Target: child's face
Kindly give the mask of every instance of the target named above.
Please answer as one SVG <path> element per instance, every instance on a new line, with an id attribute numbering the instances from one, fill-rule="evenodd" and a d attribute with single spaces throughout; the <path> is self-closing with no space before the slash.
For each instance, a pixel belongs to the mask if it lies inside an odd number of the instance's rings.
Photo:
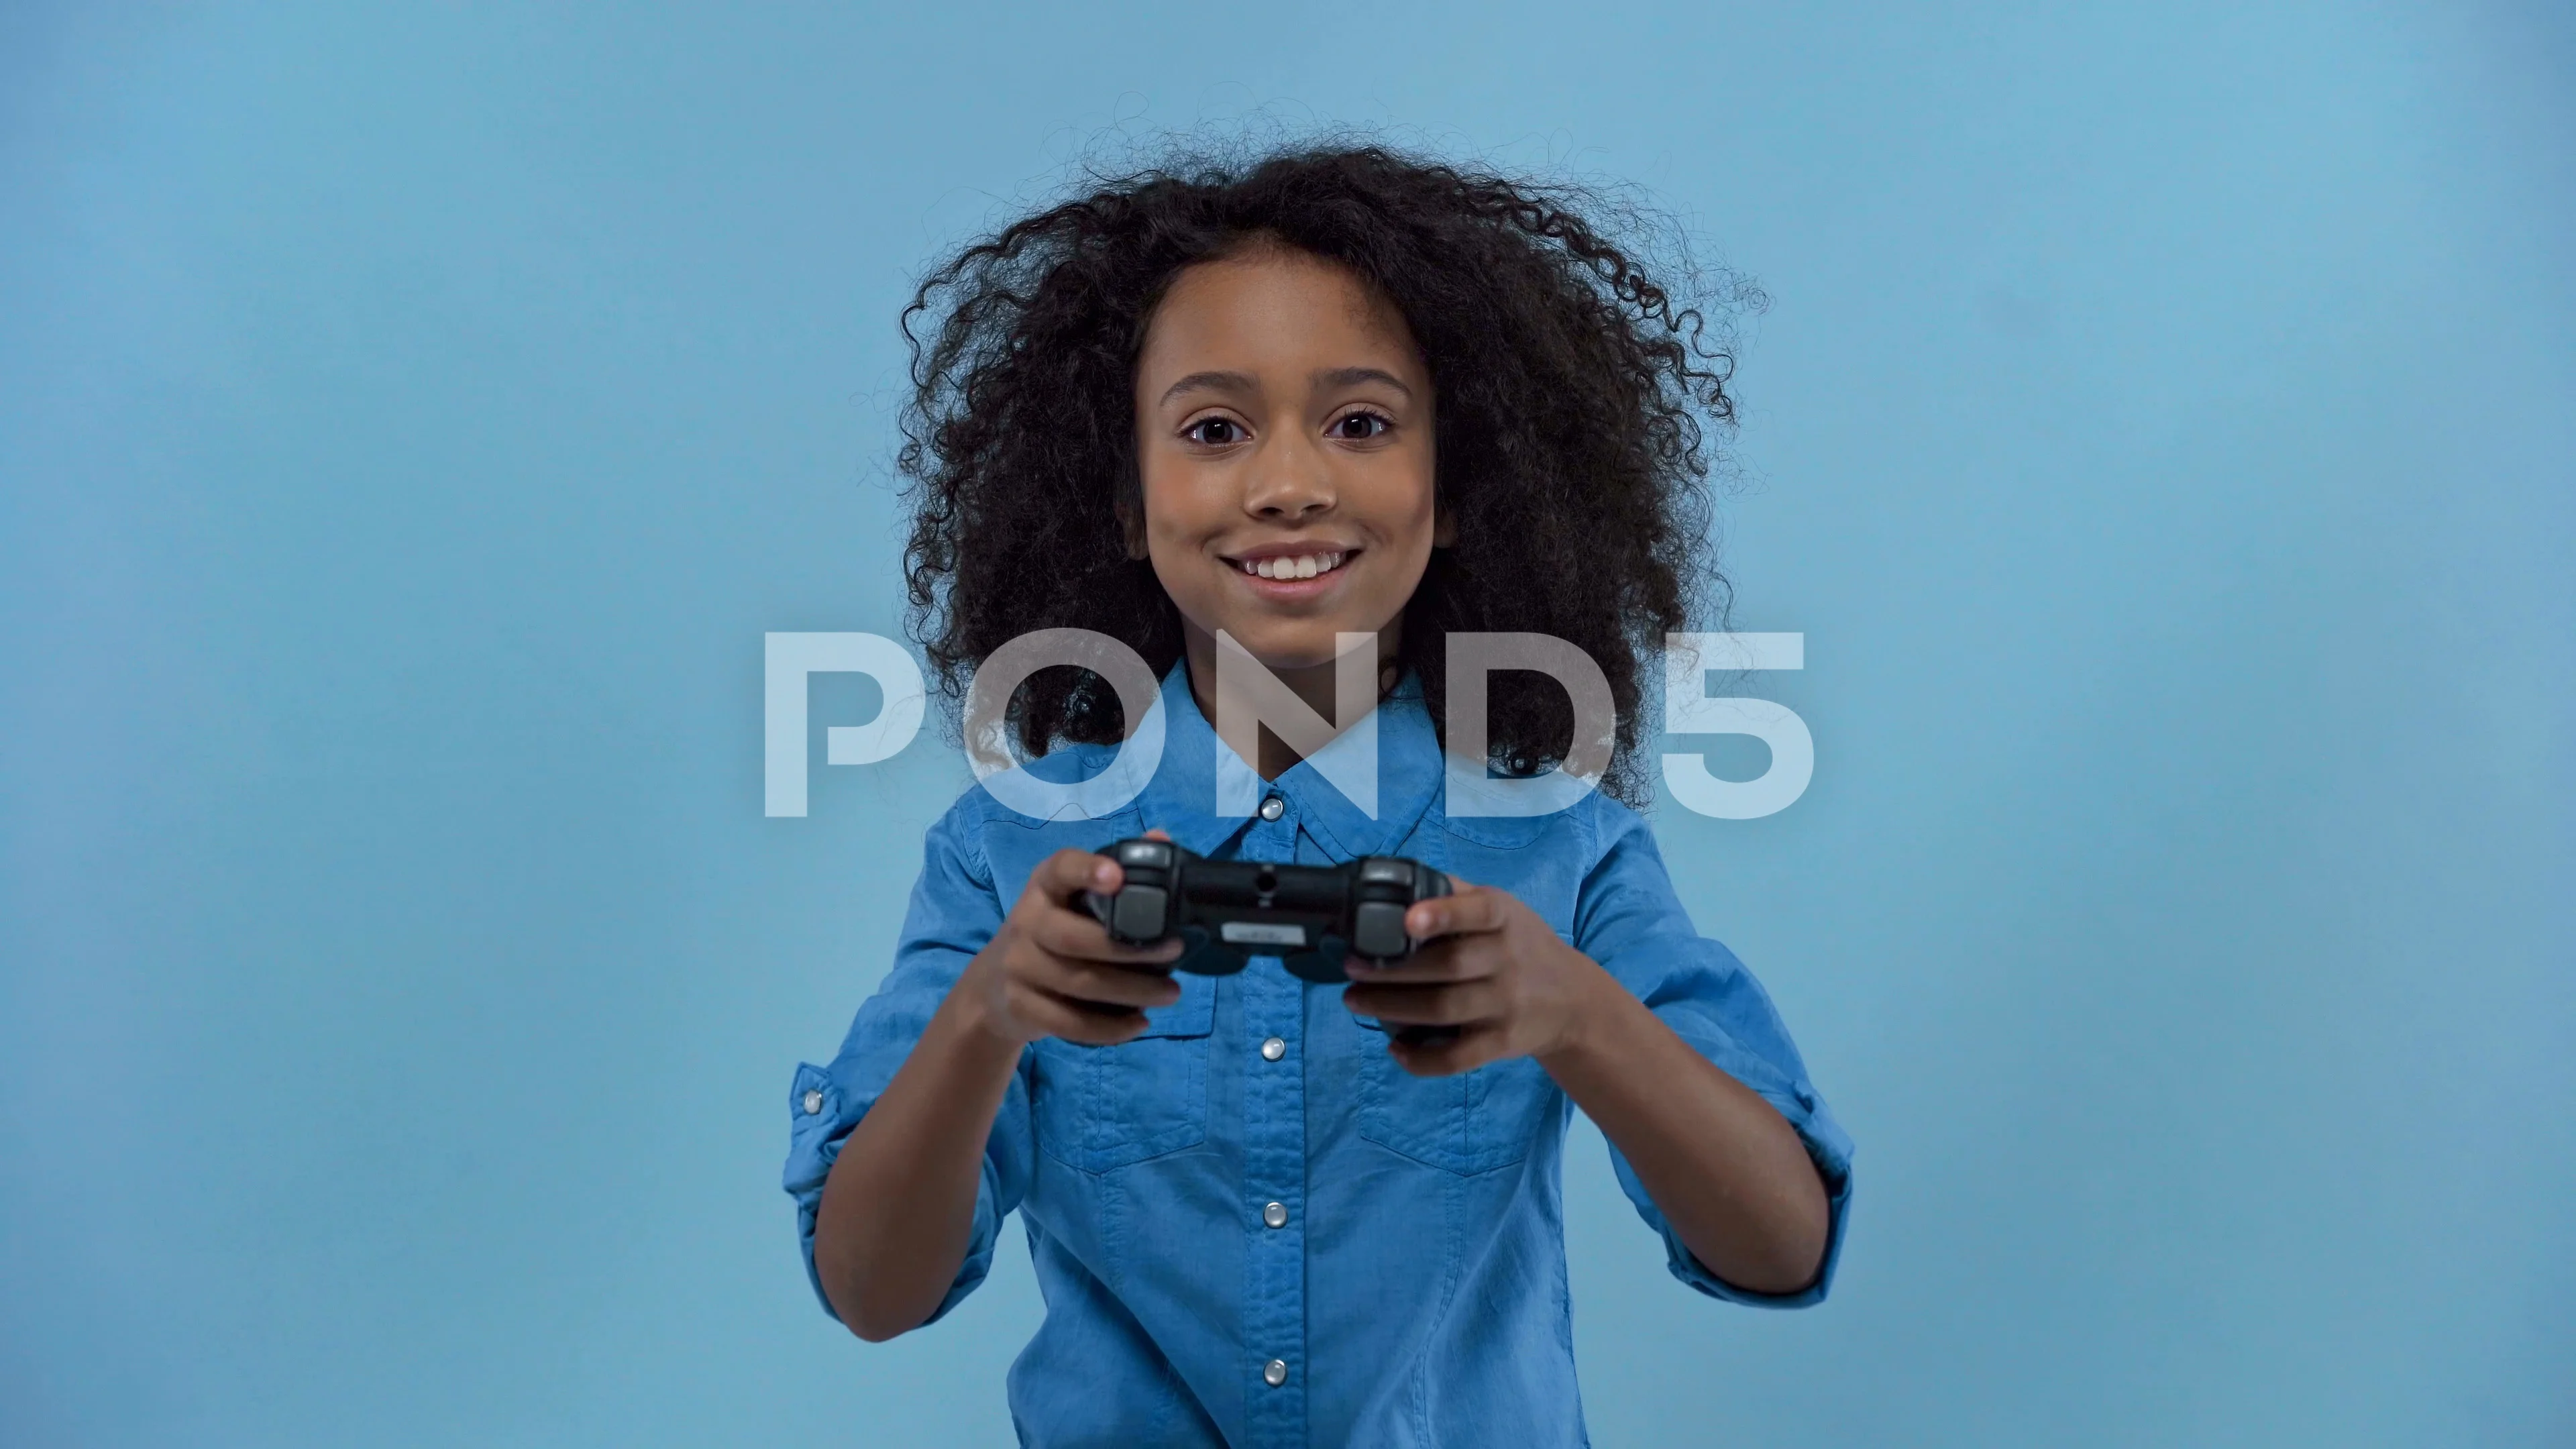
<path id="1" fill-rule="evenodd" d="M 1195 659 L 1222 628 L 1273 671 L 1330 665 L 1337 632 L 1378 632 L 1388 645 L 1436 543 L 1448 541 L 1434 507 L 1433 397 L 1430 378 L 1402 316 L 1344 269 L 1309 254 L 1265 247 L 1187 269 L 1176 278 L 1150 324 L 1136 372 L 1136 425 L 1144 510 L 1140 547 L 1187 624 Z"/>

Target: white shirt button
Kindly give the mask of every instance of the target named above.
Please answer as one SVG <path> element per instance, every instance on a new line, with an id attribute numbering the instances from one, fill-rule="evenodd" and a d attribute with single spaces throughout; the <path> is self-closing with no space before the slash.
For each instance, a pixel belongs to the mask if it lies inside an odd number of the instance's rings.
<path id="1" fill-rule="evenodd" d="M 1274 822 L 1280 819 L 1286 811 L 1285 802 L 1280 796 L 1272 795 L 1263 801 L 1259 809 L 1259 815 L 1263 820 Z"/>
<path id="2" fill-rule="evenodd" d="M 1262 1218 L 1267 1228 L 1278 1229 L 1284 1227 L 1288 1220 L 1288 1212 L 1283 1203 L 1273 1201 L 1265 1205 L 1262 1211 Z"/>
<path id="3" fill-rule="evenodd" d="M 1286 1051 L 1286 1044 L 1283 1039 L 1273 1036 L 1263 1041 L 1260 1047 L 1260 1054 L 1265 1060 L 1275 1062 L 1283 1058 Z"/>
<path id="4" fill-rule="evenodd" d="M 1284 1384 L 1288 1376 L 1288 1367 L 1283 1360 L 1273 1359 L 1263 1367 L 1263 1379 L 1269 1386 L 1278 1387 Z"/>
<path id="5" fill-rule="evenodd" d="M 824 1102 L 824 1095 L 818 1090 L 809 1090 L 804 1094 L 801 1105 L 806 1115 L 817 1115 L 821 1112 Z"/>

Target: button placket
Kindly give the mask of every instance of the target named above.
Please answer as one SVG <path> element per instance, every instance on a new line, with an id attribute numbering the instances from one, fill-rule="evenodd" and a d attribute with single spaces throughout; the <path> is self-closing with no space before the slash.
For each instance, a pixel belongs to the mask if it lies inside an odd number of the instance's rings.
<path id="1" fill-rule="evenodd" d="M 1252 1064 L 1245 1086 L 1244 1189 L 1250 1237 L 1245 1256 L 1244 1342 L 1261 1382 L 1247 1406 L 1246 1441 L 1256 1446 L 1305 1444 L 1307 1420 L 1304 1392 L 1287 1392 L 1293 1364 L 1304 1351 L 1307 1318 L 1303 1228 L 1299 1221 L 1306 1171 L 1305 1075 L 1290 1045 L 1302 1038 L 1305 989 L 1271 959 L 1238 976 L 1248 1033 L 1259 1045 L 1260 1062 Z M 1297 824 L 1281 794 L 1271 793 L 1243 842 L 1242 859 L 1280 862 L 1297 859 Z"/>

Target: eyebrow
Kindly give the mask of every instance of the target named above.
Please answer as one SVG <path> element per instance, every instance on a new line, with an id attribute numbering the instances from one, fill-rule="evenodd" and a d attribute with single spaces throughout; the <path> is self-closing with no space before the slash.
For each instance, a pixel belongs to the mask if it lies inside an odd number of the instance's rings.
<path id="1" fill-rule="evenodd" d="M 1259 391 L 1258 382 L 1247 373 L 1213 370 L 1196 372 L 1184 376 L 1168 387 L 1159 402 L 1165 404 L 1186 393 L 1196 391 L 1250 393 Z M 1326 388 L 1348 387 L 1370 382 L 1383 383 L 1411 399 L 1414 391 L 1398 377 L 1382 369 L 1363 366 L 1319 370 L 1311 375 L 1314 385 Z"/>
<path id="2" fill-rule="evenodd" d="M 1366 382 L 1377 382 L 1390 386 L 1410 400 L 1414 395 L 1412 389 L 1398 377 L 1382 369 L 1361 366 L 1316 371 L 1311 380 L 1319 387 L 1347 387 Z"/>
<path id="3" fill-rule="evenodd" d="M 1170 386 L 1159 401 L 1166 404 L 1184 393 L 1199 390 L 1242 393 L 1258 391 L 1257 382 L 1247 374 L 1227 371 L 1202 371 L 1185 375 Z"/>

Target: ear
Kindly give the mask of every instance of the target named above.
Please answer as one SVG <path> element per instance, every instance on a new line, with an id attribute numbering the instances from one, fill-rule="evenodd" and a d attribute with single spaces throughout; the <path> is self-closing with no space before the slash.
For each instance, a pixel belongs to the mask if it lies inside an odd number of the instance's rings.
<path id="1" fill-rule="evenodd" d="M 1454 515 L 1444 499 L 1435 494 L 1435 515 L 1433 541 L 1435 547 L 1453 547 L 1456 539 L 1456 527 Z"/>

